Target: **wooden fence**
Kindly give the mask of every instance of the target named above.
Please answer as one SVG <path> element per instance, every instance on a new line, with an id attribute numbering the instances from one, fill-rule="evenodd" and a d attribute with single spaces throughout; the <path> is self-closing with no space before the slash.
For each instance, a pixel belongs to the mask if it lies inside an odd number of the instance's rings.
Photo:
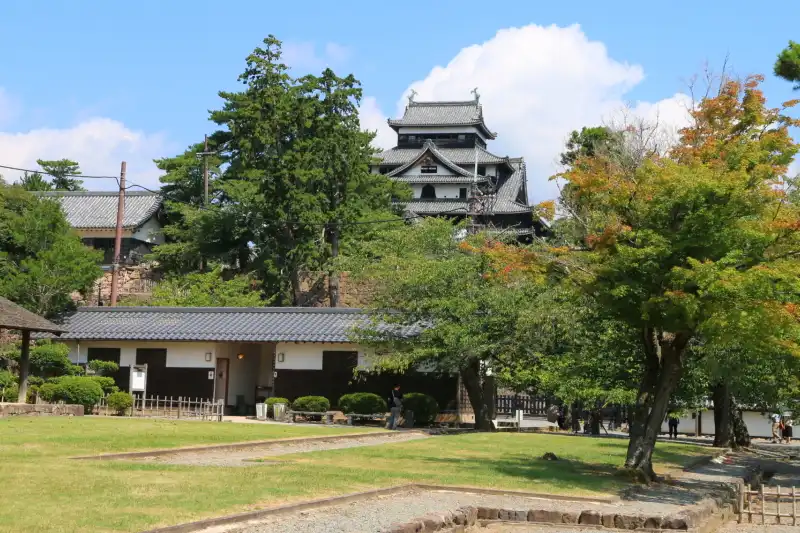
<path id="1" fill-rule="evenodd" d="M 753 516 L 760 519 L 761 525 L 769 523 L 789 525 L 789 518 L 792 526 L 797 525 L 798 514 L 797 509 L 797 499 L 798 495 L 794 486 L 789 489 L 776 486 L 773 491 L 772 487 L 767 489 L 762 485 L 756 490 L 752 489 L 750 485 L 747 485 L 739 491 L 738 523 L 742 523 L 746 514 L 748 523 L 753 523 Z M 788 519 L 784 522 L 780 521 L 782 518 Z"/>
<path id="2" fill-rule="evenodd" d="M 224 404 L 222 400 L 214 402 L 208 399 L 185 397 L 169 397 L 153 396 L 146 398 L 139 396 L 134 396 L 133 407 L 127 411 L 129 416 L 208 420 L 221 422 L 224 414 Z M 112 415 L 117 413 L 108 407 L 107 398 L 103 398 L 99 403 L 95 405 L 92 414 L 101 415 Z"/>
<path id="3" fill-rule="evenodd" d="M 547 409 L 552 404 L 548 398 L 532 396 L 525 394 L 520 394 L 516 395 L 498 395 L 496 398 L 496 411 L 500 414 L 513 414 L 518 410 L 522 410 L 525 415 L 546 417 L 547 413 Z"/>

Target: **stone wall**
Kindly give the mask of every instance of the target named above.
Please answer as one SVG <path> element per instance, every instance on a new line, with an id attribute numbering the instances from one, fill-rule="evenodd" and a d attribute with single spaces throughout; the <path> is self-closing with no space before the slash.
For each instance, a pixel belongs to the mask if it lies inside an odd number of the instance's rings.
<path id="1" fill-rule="evenodd" d="M 326 274 L 322 272 L 307 272 L 302 275 L 301 284 L 303 299 L 300 303 L 301 306 L 316 307 L 326 307 L 330 306 L 328 279 Z M 361 308 L 366 306 L 371 300 L 372 291 L 370 287 L 364 284 L 353 281 L 346 271 L 340 274 L 340 285 L 339 289 L 340 299 L 339 307 L 352 308 Z"/>
<path id="2" fill-rule="evenodd" d="M 0 403 L 0 418 L 11 416 L 83 416 L 84 412 L 84 406 L 80 405 L 64 404 L 32 404 L 10 403 Z"/>
<path id="3" fill-rule="evenodd" d="M 120 267 L 117 286 L 119 298 L 133 298 L 140 299 L 144 302 L 150 297 L 153 287 L 161 280 L 161 274 L 148 265 L 139 265 L 135 266 Z M 100 303 L 107 306 L 110 302 L 112 283 L 112 274 L 110 270 L 105 272 L 95 283 L 90 294 L 85 295 L 85 299 L 78 293 L 73 294 L 73 300 L 84 305 L 96 306 Z"/>

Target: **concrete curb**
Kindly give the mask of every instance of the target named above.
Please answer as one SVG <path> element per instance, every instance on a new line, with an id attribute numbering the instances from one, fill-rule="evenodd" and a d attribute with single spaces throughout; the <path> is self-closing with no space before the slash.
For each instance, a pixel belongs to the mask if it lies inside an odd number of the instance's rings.
<path id="1" fill-rule="evenodd" d="M 218 526 L 242 523 L 265 518 L 269 516 L 284 514 L 299 511 L 348 503 L 377 496 L 415 490 L 463 492 L 492 495 L 509 495 L 552 500 L 603 503 L 608 503 L 618 500 L 617 496 L 596 498 L 547 494 L 530 492 L 460 486 L 452 486 L 421 484 L 404 484 L 395 486 L 348 494 L 339 496 L 317 499 L 258 510 L 211 518 L 160 528 L 148 530 L 141 533 L 191 533 Z"/>
<path id="2" fill-rule="evenodd" d="M 411 431 L 400 433 L 394 433 L 387 431 L 352 433 L 337 435 L 326 435 L 310 437 L 297 437 L 251 441 L 221 444 L 159 449 L 145 451 L 127 452 L 70 457 L 74 460 L 111 460 L 141 458 L 170 455 L 182 453 L 244 449 L 296 443 L 323 442 L 337 442 L 343 440 L 382 438 L 388 435 L 403 435 L 412 434 L 427 435 L 421 431 Z"/>

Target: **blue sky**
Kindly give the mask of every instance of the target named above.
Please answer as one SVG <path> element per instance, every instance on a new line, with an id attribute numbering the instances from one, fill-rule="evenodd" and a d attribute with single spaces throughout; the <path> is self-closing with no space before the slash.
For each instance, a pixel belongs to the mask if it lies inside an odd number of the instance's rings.
<path id="1" fill-rule="evenodd" d="M 785 1 L 728 1 L 652 3 L 622 1 L 612 2 L 469 1 L 381 2 L 156 1 L 116 2 L 85 0 L 4 0 L 0 5 L 0 50 L 5 51 L 0 72 L 0 164 L 29 165 L 38 157 L 80 157 L 86 172 L 116 173 L 120 157 L 129 159 L 132 175 L 151 184 L 156 180 L 151 157 L 173 155 L 211 130 L 206 111 L 219 105 L 217 90 L 235 88 L 247 54 L 270 32 L 286 43 L 287 60 L 299 74 L 329 66 L 342 73 L 353 72 L 363 84 L 372 115 L 364 121 L 373 128 L 398 111 L 403 94 L 415 81 L 421 98 L 469 97 L 468 89 L 477 84 L 484 98 L 486 120 L 499 134 L 496 151 L 528 157 L 533 198 L 552 195 L 545 182 L 549 165 L 568 128 L 609 117 L 612 105 L 624 101 L 638 106 L 658 103 L 686 90 L 688 79 L 708 62 L 718 68 L 727 54 L 736 74 L 766 73 L 765 89 L 772 104 L 792 97 L 791 85 L 770 76 L 775 56 L 791 39 L 800 40 L 800 3 Z M 541 29 L 499 40 L 499 31 L 533 25 Z M 437 66 L 445 67 L 438 75 L 430 72 Z M 460 64 L 447 67 L 458 56 Z M 391 142 L 385 131 L 381 142 Z M 505 86 L 504 77 L 515 78 Z"/>

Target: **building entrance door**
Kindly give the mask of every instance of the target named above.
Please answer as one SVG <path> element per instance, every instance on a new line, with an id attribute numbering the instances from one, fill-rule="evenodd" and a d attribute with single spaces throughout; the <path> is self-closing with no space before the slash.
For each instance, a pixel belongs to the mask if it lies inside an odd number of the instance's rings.
<path id="1" fill-rule="evenodd" d="M 225 358 L 218 358 L 216 361 L 216 370 L 214 388 L 215 389 L 214 396 L 214 401 L 223 400 L 223 404 L 227 405 L 227 394 L 229 370 L 229 359 Z"/>

